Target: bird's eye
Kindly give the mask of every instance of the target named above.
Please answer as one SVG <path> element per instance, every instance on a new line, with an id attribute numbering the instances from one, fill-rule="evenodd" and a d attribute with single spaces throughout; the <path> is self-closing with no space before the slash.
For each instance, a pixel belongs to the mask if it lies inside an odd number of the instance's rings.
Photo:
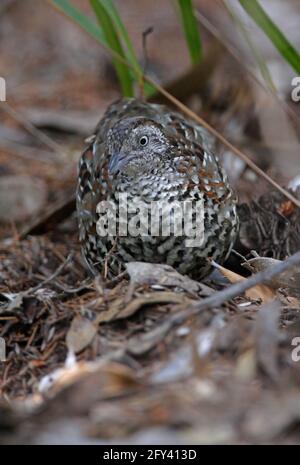
<path id="1" fill-rule="evenodd" d="M 145 146 L 147 145 L 149 140 L 147 136 L 146 137 L 145 135 L 141 137 L 139 141 L 139 144 L 144 147 Z"/>

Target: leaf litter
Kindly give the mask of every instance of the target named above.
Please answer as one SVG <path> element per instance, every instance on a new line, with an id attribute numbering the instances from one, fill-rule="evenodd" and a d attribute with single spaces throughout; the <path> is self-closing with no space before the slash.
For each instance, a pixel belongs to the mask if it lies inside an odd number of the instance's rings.
<path id="1" fill-rule="evenodd" d="M 1 388 L 4 402 L 2 407 L 10 412 L 0 415 L 1 425 L 9 436 L 12 427 L 16 440 L 38 441 L 39 430 L 46 434 L 57 422 L 69 418 L 84 421 L 85 426 L 82 438 L 86 435 L 89 440 L 128 437 L 144 430 L 162 428 L 166 435 L 175 428 L 181 440 L 228 442 L 260 441 L 254 427 L 258 405 L 270 415 L 272 399 L 279 395 L 286 399 L 290 391 L 294 400 L 299 385 L 298 364 L 291 361 L 291 321 L 286 318 L 279 301 L 273 300 L 263 305 L 263 295 L 239 295 L 233 299 L 190 316 L 185 321 L 165 330 L 165 323 L 183 310 L 220 292 L 210 281 L 200 284 L 180 275 L 170 267 L 141 263 L 129 264 L 127 273 L 118 284 L 92 279 L 81 288 L 86 276 L 77 250 L 70 258 L 68 243 L 55 244 L 56 254 L 52 254 L 54 245 L 50 235 L 14 242 L 1 252 L 1 336 L 7 339 L 7 362 L 1 365 Z M 291 409 L 292 400 L 283 402 L 283 418 L 264 430 L 264 441 L 278 440 L 297 420 L 297 411 Z M 35 416 L 35 433 L 27 433 L 26 424 Z M 7 415 L 13 418 L 11 427 L 6 427 Z M 229 281 L 225 287 L 236 281 L 224 272 Z M 42 246 L 43 254 L 37 255 L 36 250 Z M 261 405 L 268 391 L 268 402 Z M 240 306 L 244 302 L 250 302 L 251 306 Z M 25 290 L 21 278 L 26 277 Z M 19 282 L 15 282 L 16 274 L 20 277 Z M 48 269 L 45 277 L 45 263 Z"/>

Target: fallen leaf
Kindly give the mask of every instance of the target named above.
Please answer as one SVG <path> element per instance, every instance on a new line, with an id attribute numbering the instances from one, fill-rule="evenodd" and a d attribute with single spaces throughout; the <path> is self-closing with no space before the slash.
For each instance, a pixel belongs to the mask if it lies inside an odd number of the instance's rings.
<path id="1" fill-rule="evenodd" d="M 41 379 L 39 386 L 39 390 L 46 397 L 56 398 L 53 403 L 55 406 L 55 402 L 62 403 L 62 411 L 66 412 L 70 409 L 71 411 L 85 409 L 88 405 L 92 405 L 95 401 L 108 396 L 118 395 L 139 385 L 139 383 L 131 369 L 124 365 L 113 361 L 107 361 L 100 358 L 90 362 L 81 361 L 69 367 L 63 367 L 55 370 Z"/>
<path id="2" fill-rule="evenodd" d="M 203 284 L 193 280 L 187 276 L 182 275 L 171 266 L 163 264 L 154 264 L 143 262 L 130 262 L 125 265 L 132 282 L 136 284 L 144 285 L 170 287 L 175 288 L 177 287 L 192 294 L 200 294 L 204 296 L 208 296 L 214 293 L 215 291 L 209 287 Z"/>
<path id="3" fill-rule="evenodd" d="M 127 318 L 135 314 L 139 310 L 143 307 L 147 305 L 160 304 L 167 304 L 171 303 L 176 304 L 182 304 L 186 305 L 190 304 L 192 300 L 180 294 L 176 294 L 175 292 L 170 292 L 160 291 L 162 292 L 149 293 L 145 293 L 143 296 L 134 298 L 133 300 L 124 307 L 124 299 L 120 298 L 115 300 L 108 310 L 100 313 L 97 317 L 96 320 L 98 324 Z"/>
<path id="4" fill-rule="evenodd" d="M 97 332 L 97 323 L 91 321 L 87 318 L 81 315 L 77 315 L 73 320 L 69 329 L 66 336 L 66 341 L 68 349 L 76 354 L 80 352 L 90 344 L 95 336 Z"/>
<path id="5" fill-rule="evenodd" d="M 275 292 L 267 286 L 263 284 L 259 284 L 245 291 L 246 297 L 253 300 L 260 300 L 265 303 L 272 301 L 276 296 Z M 246 278 L 234 272 L 223 267 L 218 265 L 218 268 L 220 271 L 232 284 L 246 280 Z"/>
<path id="6" fill-rule="evenodd" d="M 294 293 L 299 296 L 300 294 L 300 270 L 299 266 L 294 266 L 275 276 L 267 282 L 268 286 L 274 289 L 285 288 L 292 293 Z M 243 265 L 249 265 L 255 273 L 266 270 L 282 262 L 283 261 L 275 259 L 268 257 L 254 257 L 254 258 L 247 260 L 247 263 Z"/>

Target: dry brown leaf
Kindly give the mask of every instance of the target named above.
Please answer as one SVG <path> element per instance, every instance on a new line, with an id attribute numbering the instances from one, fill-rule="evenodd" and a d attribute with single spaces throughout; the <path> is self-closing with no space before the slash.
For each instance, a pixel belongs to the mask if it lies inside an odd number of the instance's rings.
<path id="1" fill-rule="evenodd" d="M 299 266 L 295 266 L 277 275 L 268 281 L 268 286 L 274 289 L 282 288 L 286 288 L 292 293 L 300 294 L 300 270 Z M 247 261 L 247 264 L 256 272 L 264 271 L 282 262 L 283 261 L 275 259 L 268 257 L 255 257 Z"/>
<path id="2" fill-rule="evenodd" d="M 138 284 L 154 286 L 153 285 L 166 287 L 179 288 L 192 294 L 200 293 L 201 295 L 206 296 L 212 295 L 215 291 L 209 287 L 186 276 L 181 274 L 172 267 L 165 264 L 155 264 L 144 262 L 128 262 L 126 266 L 131 282 Z"/>
<path id="3" fill-rule="evenodd" d="M 245 291 L 245 295 L 252 300 L 256 300 L 260 299 L 262 302 L 266 303 L 272 301 L 276 296 L 275 291 L 263 284 L 259 284 Z M 217 266 L 220 271 L 232 284 L 246 280 L 246 278 L 236 273 L 221 266 Z"/>
<path id="4" fill-rule="evenodd" d="M 167 304 L 171 303 L 176 304 L 189 304 L 193 301 L 187 298 L 183 295 L 172 292 L 168 292 L 160 291 L 162 292 L 149 293 L 145 293 L 143 296 L 135 298 L 124 307 L 124 299 L 122 298 L 116 299 L 107 311 L 101 312 L 96 319 L 98 324 L 111 321 L 128 318 L 133 315 L 145 305 L 162 304 Z"/>
<path id="5" fill-rule="evenodd" d="M 97 323 L 91 321 L 87 318 L 81 315 L 77 315 L 73 320 L 69 329 L 66 336 L 66 341 L 68 349 L 76 354 L 80 352 L 90 344 L 95 336 L 97 332 Z"/>
<path id="6" fill-rule="evenodd" d="M 43 378 L 40 383 L 40 391 L 48 397 L 55 397 L 60 393 L 64 394 L 63 391 L 68 387 L 68 403 L 75 403 L 80 409 L 83 403 L 88 403 L 93 402 L 93 396 L 100 398 L 110 395 L 116 395 L 121 393 L 129 388 L 136 386 L 138 382 L 132 370 L 128 367 L 122 364 L 115 362 L 109 362 L 99 359 L 89 362 L 81 361 L 70 367 L 64 367 L 56 370 Z"/>
<path id="7" fill-rule="evenodd" d="M 160 325 L 153 330 L 147 332 L 141 335 L 134 336 L 129 339 L 128 343 L 126 348 L 127 352 L 134 356 L 138 356 L 139 357 L 149 352 L 156 347 L 165 340 L 166 333 L 166 329 L 164 325 Z"/>

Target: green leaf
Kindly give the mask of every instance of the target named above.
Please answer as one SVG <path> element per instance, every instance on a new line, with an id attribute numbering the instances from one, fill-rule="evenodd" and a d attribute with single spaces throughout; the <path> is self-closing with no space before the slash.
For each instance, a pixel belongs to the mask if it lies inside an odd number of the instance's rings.
<path id="1" fill-rule="evenodd" d="M 257 0 L 239 0 L 241 5 L 249 15 L 268 37 L 279 52 L 295 71 L 300 75 L 300 55 L 280 30 L 267 14 L 258 2 Z"/>
<path id="2" fill-rule="evenodd" d="M 198 30 L 198 24 L 194 14 L 193 6 L 191 0 L 177 0 L 177 2 L 179 9 L 182 23 L 190 55 L 192 63 L 194 64 L 198 63 L 201 59 L 202 55 L 202 50 L 200 38 Z"/>
<path id="3" fill-rule="evenodd" d="M 113 22 L 104 5 L 101 0 L 90 0 L 90 3 L 95 13 L 100 26 L 101 27 L 106 40 L 109 45 L 109 47 L 121 57 L 126 61 L 126 57 L 124 52 Z M 123 95 L 128 97 L 132 97 L 134 95 L 131 75 L 127 66 L 119 61 L 118 59 L 113 57 L 112 60 L 119 80 L 121 85 Z"/>
<path id="4" fill-rule="evenodd" d="M 105 30 L 91 20 L 80 11 L 73 6 L 68 0 L 50 0 L 50 3 L 71 20 L 78 25 L 99 42 L 115 52 L 122 58 L 126 60 L 124 53 L 109 17 L 107 22 L 104 22 L 107 17 L 105 10 L 102 16 L 105 26 L 109 31 Z M 121 85 L 122 94 L 125 96 L 133 96 L 133 89 L 131 76 L 127 66 L 119 61 L 115 58 L 112 58 L 116 71 L 117 75 Z"/>
<path id="5" fill-rule="evenodd" d="M 118 13 L 118 12 L 113 3 L 112 0 L 98 0 L 98 1 L 106 11 L 106 12 L 110 17 L 114 24 L 115 30 L 118 35 L 119 40 L 122 41 L 125 47 L 125 53 L 128 60 L 134 68 L 137 79 L 143 74 L 138 61 L 132 44 L 125 27 Z"/>
<path id="6" fill-rule="evenodd" d="M 142 76 L 143 72 L 138 62 L 132 45 L 126 30 L 118 13 L 111 0 L 98 0 L 106 10 L 107 14 L 114 23 L 116 33 L 120 41 L 122 40 L 125 47 L 124 53 L 120 56 L 124 59 L 126 54 L 127 62 L 131 64 L 133 70 L 129 69 L 126 77 L 122 75 L 124 68 L 128 68 L 123 64 L 121 64 L 121 77 L 120 75 L 120 71 L 116 66 L 116 71 L 122 87 L 123 95 L 129 96 L 133 96 L 132 83 L 132 79 L 129 80 L 128 75 L 133 77 L 137 81 L 139 85 L 143 85 L 145 94 L 148 97 L 154 95 L 156 92 L 155 88 L 147 82 L 143 82 Z M 67 17 L 82 28 L 91 36 L 103 45 L 112 50 L 112 47 L 103 31 L 101 27 L 94 22 L 71 4 L 69 0 L 48 0 L 52 5 Z M 117 59 L 113 60 L 114 66 L 116 62 L 120 63 Z M 118 52 L 114 49 L 117 54 Z"/>
<path id="7" fill-rule="evenodd" d="M 156 92 L 154 88 L 148 83 L 143 83 L 143 71 L 139 63 L 133 46 L 123 22 L 112 0 L 98 0 L 98 2 L 102 4 L 110 18 L 114 22 L 115 30 L 119 39 L 123 44 L 124 48 L 124 52 L 126 56 L 127 60 L 131 65 L 133 69 L 133 74 L 134 78 L 139 85 L 144 87 L 145 94 L 149 96 Z"/>
<path id="8" fill-rule="evenodd" d="M 225 7 L 227 10 L 232 20 L 236 25 L 245 39 L 256 61 L 263 79 L 271 91 L 275 93 L 277 92 L 276 87 L 273 81 L 267 65 L 259 49 L 255 45 L 252 40 L 251 36 L 238 15 L 233 8 L 231 8 L 230 4 L 224 3 Z"/>
<path id="9" fill-rule="evenodd" d="M 83 14 L 78 10 L 67 0 L 50 0 L 50 3 L 57 8 L 57 9 L 87 32 L 99 42 L 108 46 L 107 42 L 101 30 L 98 25 Z"/>

